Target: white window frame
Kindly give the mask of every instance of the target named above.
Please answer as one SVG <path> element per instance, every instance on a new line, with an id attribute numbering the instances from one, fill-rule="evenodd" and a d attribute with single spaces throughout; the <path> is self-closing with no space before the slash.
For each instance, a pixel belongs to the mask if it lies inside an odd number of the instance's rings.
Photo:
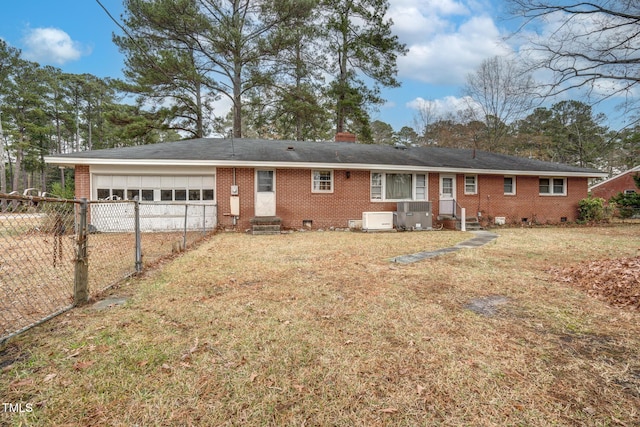
<path id="1" fill-rule="evenodd" d="M 478 175 L 465 174 L 464 177 L 464 194 L 467 195 L 474 195 L 478 193 Z M 473 188 L 470 192 L 467 188 L 467 179 L 469 178 L 473 178 Z"/>
<path id="2" fill-rule="evenodd" d="M 427 172 L 414 172 L 392 171 L 371 171 L 370 176 L 370 197 L 372 202 L 386 202 L 409 201 L 427 201 L 429 196 L 428 192 L 429 188 L 429 177 Z M 386 199 L 386 174 L 402 174 L 411 175 L 412 182 L 411 185 L 411 198 L 407 199 Z M 424 175 L 424 199 L 416 199 L 417 191 L 417 175 Z M 378 180 L 374 184 L 374 179 Z M 375 196 L 379 194 L 379 198 Z"/>
<path id="3" fill-rule="evenodd" d="M 328 194 L 334 192 L 334 170 L 319 169 L 311 170 L 311 189 L 312 193 L 321 193 Z M 326 173 L 329 172 L 329 181 L 320 178 L 320 173 Z M 322 183 L 329 183 L 330 189 L 321 189 Z"/>
<path id="4" fill-rule="evenodd" d="M 504 195 L 516 195 L 516 176 L 505 175 L 504 178 L 505 179 L 509 178 L 512 182 L 512 190 L 511 192 L 507 192 L 503 190 L 504 192 Z M 504 179 L 503 181 L 503 188 L 504 190 Z"/>
<path id="5" fill-rule="evenodd" d="M 539 196 L 567 196 L 567 177 L 539 177 Z M 544 193 L 540 191 L 540 180 L 544 180 L 542 179 L 549 180 L 549 192 Z M 554 190 L 555 185 L 554 180 L 562 180 L 563 184 L 563 191 L 560 193 Z"/>

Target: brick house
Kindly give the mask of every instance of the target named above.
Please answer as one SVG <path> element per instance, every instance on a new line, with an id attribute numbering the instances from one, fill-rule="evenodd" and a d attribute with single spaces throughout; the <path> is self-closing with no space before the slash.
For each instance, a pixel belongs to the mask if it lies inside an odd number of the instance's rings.
<path id="1" fill-rule="evenodd" d="M 465 207 L 468 216 L 478 217 L 484 223 L 496 222 L 517 223 L 523 222 L 556 223 L 576 220 L 578 201 L 587 196 L 588 180 L 606 175 L 596 170 L 480 151 L 431 147 L 401 147 L 359 144 L 352 142 L 315 142 L 204 138 L 176 142 L 74 153 L 47 157 L 46 163 L 75 168 L 76 197 L 94 200 L 110 197 L 170 202 L 175 201 L 218 205 L 216 223 L 223 228 L 249 229 L 256 220 L 275 217 L 285 229 L 343 227 L 363 219 L 363 212 L 394 212 L 399 201 L 430 201 L 433 218 L 445 221 L 459 213 Z"/>
<path id="2" fill-rule="evenodd" d="M 589 188 L 589 191 L 593 197 L 597 197 L 602 198 L 608 201 L 612 197 L 620 193 L 639 192 L 634 181 L 633 176 L 640 174 L 640 165 L 594 185 Z"/>

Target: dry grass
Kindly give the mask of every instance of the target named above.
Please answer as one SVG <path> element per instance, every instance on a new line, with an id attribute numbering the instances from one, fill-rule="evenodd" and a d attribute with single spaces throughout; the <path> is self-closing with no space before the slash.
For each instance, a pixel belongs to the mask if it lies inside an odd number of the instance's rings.
<path id="1" fill-rule="evenodd" d="M 26 219 L 17 217 L 8 224 L 0 224 L 0 337 L 4 337 L 73 305 L 74 273 L 77 247 L 75 235 L 69 234 L 57 237 L 50 233 L 35 231 L 34 226 L 42 224 L 31 217 Z M 100 233 L 88 235 L 89 291 L 93 298 L 109 287 L 135 272 L 135 233 Z M 174 243 L 183 241 L 183 232 L 141 233 L 143 264 L 146 269 L 171 254 Z M 187 237 L 188 248 L 204 236 L 201 232 L 188 232 Z M 24 230 L 17 229 L 16 224 L 24 225 Z"/>
<path id="2" fill-rule="evenodd" d="M 0 413 L 1 425 L 333 425 L 337 426 L 416 425 L 571 425 L 579 426 L 638 425 L 640 420 L 640 313 L 611 307 L 565 284 L 553 282 L 547 269 L 592 259 L 606 259 L 638 255 L 639 225 L 600 228 L 504 229 L 496 242 L 409 265 L 392 264 L 387 259 L 403 254 L 450 246 L 471 236 L 455 232 L 372 234 L 332 232 L 297 233 L 278 236 L 216 235 L 196 250 L 166 264 L 163 269 L 117 290 L 131 297 L 125 306 L 96 311 L 89 307 L 73 311 L 10 342 L 0 353 L 0 363 L 7 364 L 0 379 L 2 401 L 34 405 L 32 412 L 17 414 Z M 507 298 L 493 316 L 482 315 L 466 308 L 471 299 L 497 295 Z"/>

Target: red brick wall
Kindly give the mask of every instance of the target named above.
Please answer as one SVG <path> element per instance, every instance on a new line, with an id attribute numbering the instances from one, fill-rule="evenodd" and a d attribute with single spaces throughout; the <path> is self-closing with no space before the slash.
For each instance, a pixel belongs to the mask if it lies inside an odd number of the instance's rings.
<path id="1" fill-rule="evenodd" d="M 373 211 L 396 211 L 396 202 L 370 202 L 370 171 L 350 170 L 348 179 L 346 170 L 334 170 L 334 193 L 311 193 L 311 171 L 307 169 L 276 169 L 276 213 L 283 221 L 283 227 L 297 229 L 302 228 L 304 220 L 311 220 L 314 228 L 347 227 L 349 219 L 362 219 L 362 212 Z M 478 195 L 464 195 L 464 174 L 456 175 L 456 196 L 458 203 L 467 210 L 467 216 L 475 216 L 479 211 L 485 220 L 499 216 L 506 217 L 507 223 L 520 223 L 523 218 L 540 223 L 559 223 L 564 216 L 569 221 L 576 221 L 578 201 L 587 197 L 587 178 L 567 178 L 567 196 L 539 196 L 539 178 L 522 176 L 516 177 L 516 195 L 503 195 L 504 175 L 478 175 Z M 250 219 L 254 217 L 254 203 L 255 185 L 253 168 L 235 168 L 236 182 L 239 188 L 240 215 L 236 228 L 241 231 L 250 228 Z M 216 185 L 219 224 L 227 229 L 234 226 L 230 211 L 230 189 L 233 182 L 233 168 L 217 168 Z M 76 187 L 76 198 L 90 198 L 90 183 L 89 166 L 78 165 L 75 169 Z M 431 173 L 428 177 L 428 198 L 432 202 L 433 216 L 438 216 L 439 174 Z"/>
<path id="2" fill-rule="evenodd" d="M 370 171 L 351 170 L 347 179 L 347 170 L 334 170 L 334 192 L 326 194 L 311 192 L 311 172 L 307 169 L 276 169 L 276 215 L 283 219 L 283 228 L 301 229 L 305 220 L 311 220 L 314 228 L 347 227 L 349 219 L 362 219 L 362 212 L 373 211 L 395 211 L 396 202 L 370 202 Z M 523 218 L 540 223 L 559 223 L 564 216 L 569 221 L 576 221 L 578 201 L 587 196 L 587 178 L 567 178 L 567 196 L 539 196 L 539 177 L 517 176 L 516 181 L 516 195 L 504 195 L 504 175 L 478 175 L 478 195 L 464 195 L 464 174 L 456 175 L 456 197 L 459 205 L 467 209 L 467 216 L 474 216 L 479 212 L 485 221 L 500 216 L 506 217 L 507 223 L 520 223 Z M 240 230 L 251 228 L 249 221 L 254 215 L 254 196 L 255 186 L 253 169 L 236 168 L 236 181 L 239 188 L 241 213 L 236 227 Z M 232 168 L 217 168 L 218 209 L 220 225 L 227 227 L 232 226 L 229 198 L 232 181 Z M 439 174 L 431 173 L 428 178 L 429 199 L 432 203 L 433 215 L 438 216 Z"/>
<path id="3" fill-rule="evenodd" d="M 81 198 L 91 199 L 90 187 L 90 169 L 88 165 L 75 165 L 75 197 L 80 199 Z"/>
<path id="4" fill-rule="evenodd" d="M 603 184 L 595 188 L 593 188 L 591 192 L 592 196 L 602 198 L 608 201 L 612 197 L 626 190 L 633 189 L 639 191 L 636 187 L 635 183 L 633 179 L 634 174 L 640 173 L 639 171 L 626 173 Z"/>
<path id="5" fill-rule="evenodd" d="M 276 173 L 276 203 L 277 215 L 283 219 L 283 226 L 293 228 L 301 228 L 304 220 L 313 220 L 313 228 L 339 227 L 346 228 L 350 219 L 362 220 L 362 212 L 377 211 L 396 211 L 396 203 L 370 202 L 370 172 L 351 170 L 347 179 L 347 170 L 334 170 L 334 193 L 312 193 L 311 182 L 311 171 L 296 169 L 279 169 Z"/>
<path id="6" fill-rule="evenodd" d="M 239 189 L 240 205 L 240 214 L 237 229 L 242 230 L 250 228 L 249 220 L 254 216 L 254 169 L 242 168 L 235 168 L 235 182 Z M 216 197 L 218 208 L 218 221 L 220 225 L 226 228 L 234 227 L 233 219 L 230 215 L 230 190 L 233 183 L 233 168 L 216 168 L 216 189 L 217 193 Z"/>
<path id="7" fill-rule="evenodd" d="M 371 211 L 394 211 L 397 203 L 382 203 L 370 202 L 370 175 L 368 171 L 349 171 L 349 179 L 345 170 L 334 170 L 334 192 L 329 194 L 311 193 L 311 171 L 307 169 L 276 169 L 276 215 L 281 218 L 283 228 L 302 229 L 304 220 L 311 220 L 313 228 L 339 227 L 346 228 L 350 219 L 362 219 L 362 212 Z M 255 192 L 254 169 L 236 168 L 236 182 L 239 187 L 240 205 L 240 215 L 236 229 L 241 230 L 250 228 L 250 219 L 254 217 L 254 197 Z M 232 184 L 233 168 L 217 168 L 218 216 L 220 225 L 226 228 L 233 226 L 230 210 L 230 188 Z"/>
<path id="8" fill-rule="evenodd" d="M 587 178 L 566 178 L 567 195 L 561 196 L 539 195 L 539 176 L 517 176 L 515 180 L 516 190 L 516 195 L 504 195 L 504 175 L 477 175 L 477 195 L 464 195 L 464 174 L 458 174 L 456 181 L 457 200 L 458 204 L 466 209 L 468 217 L 476 216 L 479 212 L 484 220 L 491 220 L 495 217 L 506 217 L 507 223 L 519 223 L 525 218 L 529 221 L 540 223 L 559 223 L 564 216 L 567 221 L 576 221 L 578 212 L 578 202 L 587 196 Z"/>

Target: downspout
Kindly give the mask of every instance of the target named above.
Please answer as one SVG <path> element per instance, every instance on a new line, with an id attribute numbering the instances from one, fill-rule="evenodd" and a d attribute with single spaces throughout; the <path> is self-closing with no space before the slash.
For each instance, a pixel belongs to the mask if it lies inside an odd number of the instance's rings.
<path id="1" fill-rule="evenodd" d="M 233 167 L 232 174 L 232 185 L 233 187 L 237 187 L 236 176 L 236 167 Z M 232 215 L 232 225 L 235 226 L 237 225 L 237 219 L 238 217 L 234 215 L 233 217 Z"/>
<path id="2" fill-rule="evenodd" d="M 237 188 L 236 173 L 236 167 L 232 167 L 232 189 L 236 188 L 235 189 L 235 194 L 239 197 L 239 192 Z M 235 146 L 234 141 L 235 137 L 233 133 L 231 135 L 232 157 L 233 158 L 235 158 Z M 237 225 L 238 216 L 236 215 L 232 215 L 232 225 L 235 226 Z M 231 191 L 232 196 L 234 192 L 234 191 Z M 238 213 L 239 215 L 239 210 Z"/>

